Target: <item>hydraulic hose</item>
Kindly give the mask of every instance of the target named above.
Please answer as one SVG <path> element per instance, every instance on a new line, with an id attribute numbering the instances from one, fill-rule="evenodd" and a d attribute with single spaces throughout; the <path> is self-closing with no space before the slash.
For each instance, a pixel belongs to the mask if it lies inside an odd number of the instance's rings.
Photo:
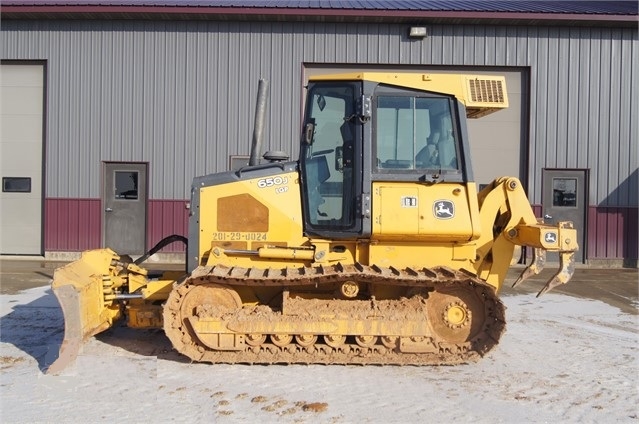
<path id="1" fill-rule="evenodd" d="M 179 235 L 175 234 L 166 237 L 158 242 L 157 244 L 143 255 L 133 262 L 135 265 L 139 265 L 147 260 L 151 256 L 159 251 L 166 246 L 174 242 L 179 241 L 183 242 L 188 248 L 188 240 L 186 237 Z"/>

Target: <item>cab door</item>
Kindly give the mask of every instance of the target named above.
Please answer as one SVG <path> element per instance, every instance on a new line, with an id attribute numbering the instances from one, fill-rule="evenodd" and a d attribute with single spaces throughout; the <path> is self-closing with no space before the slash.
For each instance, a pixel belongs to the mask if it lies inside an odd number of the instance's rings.
<path id="1" fill-rule="evenodd" d="M 359 204 L 361 197 L 361 149 L 361 123 L 356 112 L 357 103 L 361 90 L 361 84 L 354 82 L 322 82 L 310 84 L 307 100 L 306 113 L 300 163 L 302 176 L 303 206 L 306 233 L 328 238 L 348 238 L 361 233 L 362 219 Z"/>

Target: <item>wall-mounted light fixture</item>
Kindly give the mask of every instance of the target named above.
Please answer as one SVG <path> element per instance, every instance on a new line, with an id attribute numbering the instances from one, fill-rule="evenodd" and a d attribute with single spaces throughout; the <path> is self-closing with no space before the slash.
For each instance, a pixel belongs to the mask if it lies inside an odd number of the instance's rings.
<path id="1" fill-rule="evenodd" d="M 410 27 L 409 34 L 409 38 L 422 39 L 426 37 L 427 37 L 427 28 L 425 27 L 420 27 L 414 26 L 416 27 Z"/>

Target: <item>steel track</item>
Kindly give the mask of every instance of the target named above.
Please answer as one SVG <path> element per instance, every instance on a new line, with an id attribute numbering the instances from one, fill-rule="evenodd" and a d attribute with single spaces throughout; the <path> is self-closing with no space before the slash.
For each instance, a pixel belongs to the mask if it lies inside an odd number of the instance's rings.
<path id="1" fill-rule="evenodd" d="M 442 267 L 416 269 L 412 268 L 398 269 L 357 264 L 349 265 L 336 265 L 275 269 L 264 269 L 218 266 L 198 268 L 172 291 L 164 307 L 164 328 L 175 349 L 195 361 L 217 363 L 271 364 L 276 363 L 331 364 L 451 365 L 476 361 L 496 346 L 505 328 L 505 308 L 493 288 L 470 272 Z M 199 286 L 214 284 L 231 288 L 235 286 L 280 287 L 284 289 L 307 286 L 317 287 L 351 280 L 371 284 L 395 285 L 427 290 L 432 293 L 452 290 L 473 292 L 482 302 L 483 311 L 472 311 L 476 316 L 484 316 L 480 331 L 469 341 L 455 343 L 433 334 L 433 343 L 437 348 L 435 352 L 407 353 L 378 344 L 368 348 L 349 342 L 337 348 L 323 343 L 321 336 L 316 344 L 305 348 L 295 343 L 282 347 L 269 343 L 247 347 L 240 351 L 228 351 L 212 350 L 200 342 L 181 313 L 182 303 L 190 291 Z"/>

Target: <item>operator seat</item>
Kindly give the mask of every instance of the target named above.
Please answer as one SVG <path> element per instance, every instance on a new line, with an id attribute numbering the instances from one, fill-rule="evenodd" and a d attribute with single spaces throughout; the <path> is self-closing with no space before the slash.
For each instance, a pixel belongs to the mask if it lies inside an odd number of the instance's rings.
<path id="1" fill-rule="evenodd" d="M 433 166 L 438 166 L 438 155 L 439 157 L 437 146 L 440 136 L 440 131 L 433 131 L 427 140 L 427 145 L 420 150 L 415 157 L 416 165 L 417 168 L 430 168 Z"/>
<path id="2" fill-rule="evenodd" d="M 320 193 L 320 185 L 327 181 L 330 176 L 330 172 L 325 154 L 320 156 L 312 157 L 306 161 L 307 184 L 310 219 L 313 224 L 317 224 L 319 219 L 322 214 L 319 210 L 319 206 L 325 202 L 325 200 Z"/>
<path id="3" fill-rule="evenodd" d="M 440 166 L 443 169 L 450 168 L 457 169 L 457 164 L 455 142 L 451 120 L 448 116 L 442 119 L 441 125 L 442 131 L 442 135 L 437 145 L 439 154 Z"/>

